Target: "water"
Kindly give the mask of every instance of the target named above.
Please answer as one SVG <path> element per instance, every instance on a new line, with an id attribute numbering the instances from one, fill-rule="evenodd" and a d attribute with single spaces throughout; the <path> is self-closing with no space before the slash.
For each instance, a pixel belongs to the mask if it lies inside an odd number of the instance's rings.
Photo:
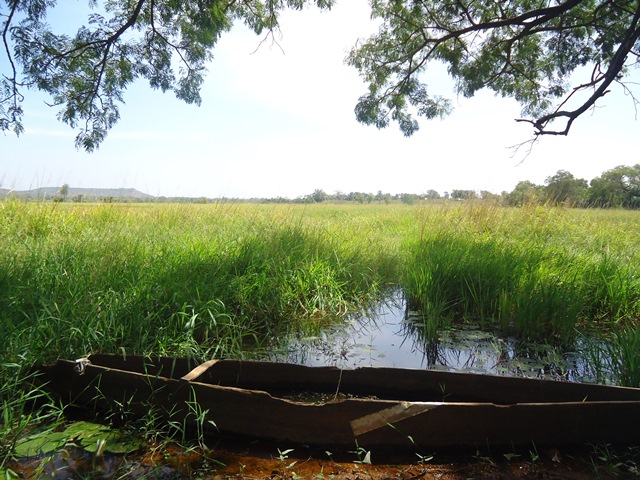
<path id="1" fill-rule="evenodd" d="M 301 364 L 311 366 L 336 366 L 342 368 L 353 368 L 368 366 L 429 369 L 515 376 L 586 382 L 594 381 L 587 364 L 576 352 L 581 349 L 580 339 L 576 341 L 572 348 L 562 348 L 522 341 L 513 337 L 482 329 L 478 326 L 468 324 L 445 330 L 439 334 L 437 340 L 426 340 L 421 325 L 423 320 L 417 313 L 408 311 L 402 295 L 399 291 L 366 316 L 350 318 L 343 323 L 327 328 L 320 336 L 294 338 L 285 348 L 258 355 L 260 359 Z"/>

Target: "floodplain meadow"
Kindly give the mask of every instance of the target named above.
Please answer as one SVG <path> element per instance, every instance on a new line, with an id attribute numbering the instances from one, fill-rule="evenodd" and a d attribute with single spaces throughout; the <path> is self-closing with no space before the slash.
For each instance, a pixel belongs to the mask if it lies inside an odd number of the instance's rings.
<path id="1" fill-rule="evenodd" d="M 561 338 L 574 335 L 576 328 L 604 327 L 613 324 L 636 324 L 640 314 L 640 277 L 638 239 L 640 228 L 638 212 L 547 208 L 539 206 L 511 209 L 478 203 L 459 208 L 425 209 L 420 238 L 414 240 L 403 269 L 403 287 L 414 307 L 423 311 L 427 317 L 444 315 L 460 321 L 470 320 L 492 328 L 510 329 L 520 336 L 541 339 Z"/>
<path id="2" fill-rule="evenodd" d="M 470 322 L 491 330 L 513 334 L 520 338 L 575 348 L 578 343 L 584 351 L 580 352 L 599 381 L 640 387 L 640 238 L 640 213 L 636 211 L 586 210 L 529 206 L 517 209 L 508 209 L 484 203 L 470 203 L 464 206 L 445 208 L 430 207 L 422 209 L 421 235 L 411 241 L 405 256 L 401 284 L 412 309 L 420 311 L 427 339 L 435 337 L 439 329 L 453 323 Z"/>
<path id="3" fill-rule="evenodd" d="M 7 202 L 1 204 L 2 228 L 0 240 L 4 254 L 0 262 L 0 303 L 6 340 L 1 348 L 3 357 L 11 362 L 30 363 L 98 352 L 186 355 L 236 355 L 247 347 L 305 325 L 317 324 L 370 302 L 398 277 L 397 248 L 386 248 L 382 243 L 391 244 L 380 229 L 385 216 L 364 212 L 351 215 L 333 211 L 322 217 L 303 209 L 249 205 L 99 205 Z"/>
<path id="4" fill-rule="evenodd" d="M 355 312 L 364 311 L 400 287 L 412 310 L 420 312 L 427 339 L 436 338 L 440 330 L 456 323 L 472 322 L 490 330 L 508 331 L 522 338 L 551 343 L 573 343 L 578 335 L 591 339 L 586 357 L 601 381 L 640 387 L 640 211 L 584 210 L 535 206 L 505 208 L 479 201 L 413 205 L 393 204 L 353 205 L 349 204 L 269 205 L 223 203 L 204 205 L 43 203 L 11 201 L 0 202 L 0 331 L 0 401 L 4 415 L 0 422 L 1 458 L 5 458 L 22 431 L 51 414 L 52 408 L 31 411 L 26 407 L 45 394 L 26 390 L 29 368 L 35 364 L 96 353 L 114 353 L 211 357 L 241 357 L 251 350 L 285 340 L 294 333 L 313 334 Z"/>

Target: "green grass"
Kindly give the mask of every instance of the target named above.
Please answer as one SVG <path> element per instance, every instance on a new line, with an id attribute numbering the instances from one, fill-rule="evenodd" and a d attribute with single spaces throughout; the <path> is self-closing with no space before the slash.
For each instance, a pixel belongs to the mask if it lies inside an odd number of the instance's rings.
<path id="1" fill-rule="evenodd" d="M 98 352 L 199 356 L 204 357 L 227 356 L 242 357 L 244 350 L 288 337 L 293 332 L 316 331 L 325 323 L 366 306 L 377 299 L 396 281 L 399 267 L 396 248 L 387 248 L 379 243 L 387 237 L 392 245 L 398 238 L 381 230 L 405 220 L 403 209 L 389 209 L 383 216 L 374 210 L 341 208 L 326 216 L 313 209 L 243 205 L 186 206 L 118 205 L 72 205 L 44 203 L 4 202 L 0 204 L 0 318 L 3 341 L 0 345 L 0 402 L 5 412 L 0 430 L 0 449 L 6 453 L 21 431 L 52 409 L 40 409 L 30 417 L 25 409 L 39 393 L 22 389 L 29 384 L 22 380 L 31 365 L 63 358 L 75 358 Z"/>
<path id="2" fill-rule="evenodd" d="M 243 356 L 248 349 L 269 345 L 296 333 L 313 333 L 344 315 L 365 309 L 400 285 L 413 308 L 422 310 L 423 319 L 418 322 L 426 342 L 436 338 L 439 330 L 454 322 L 472 322 L 552 343 L 573 341 L 577 331 L 603 331 L 602 355 L 592 348 L 591 358 L 611 358 L 610 365 L 598 364 L 604 380 L 637 385 L 640 305 L 640 212 L 570 210 L 540 207 L 509 209 L 481 203 L 457 203 L 431 206 L 383 205 L 317 205 L 295 206 L 241 205 L 149 205 L 0 202 L 0 359 L 0 402 L 3 408 L 0 430 L 0 458 L 5 459 L 15 439 L 32 425 L 56 412 L 55 408 L 28 409 L 42 394 L 25 389 L 28 368 L 34 364 L 100 352 L 200 356 Z"/>
<path id="3" fill-rule="evenodd" d="M 12 362 L 28 363 L 101 351 L 143 353 L 218 355 L 238 354 L 245 347 L 293 329 L 359 308 L 380 295 L 397 277 L 398 262 L 396 249 L 380 248 L 378 226 L 368 215 L 345 216 L 330 221 L 309 220 L 301 209 L 248 206 L 157 206 L 33 204 L 10 202 L 0 204 L 3 228 L 0 239 L 4 255 L 0 262 L 0 307 L 8 339 L 1 348 L 3 357 Z"/>
<path id="4" fill-rule="evenodd" d="M 117 352 L 189 355 L 241 355 L 244 349 L 306 329 L 320 328 L 323 323 L 370 305 L 390 288 L 402 285 L 413 309 L 421 309 L 433 333 L 451 321 L 469 321 L 514 332 L 523 337 L 550 339 L 571 337 L 577 328 L 614 323 L 636 325 L 640 316 L 640 212 L 574 210 L 539 207 L 509 209 L 478 203 L 429 206 L 379 205 L 362 206 L 342 205 L 274 206 L 221 204 L 215 205 L 92 205 L 88 204 L 0 202 L 0 307 L 4 337 L 0 352 L 6 362 L 22 365 L 97 352 Z"/>
<path id="5" fill-rule="evenodd" d="M 636 324 L 640 316 L 640 251 L 639 247 L 640 215 L 636 212 L 613 212 L 565 210 L 536 207 L 517 209 L 505 209 L 478 204 L 471 204 L 462 207 L 445 209 L 429 209 L 424 212 L 420 237 L 407 246 L 409 254 L 403 274 L 403 284 L 412 307 L 423 310 L 428 317 L 433 304 L 439 315 L 513 332 L 522 337 L 549 341 L 571 338 L 578 327 L 582 328 L 596 324 Z"/>
<path id="6" fill-rule="evenodd" d="M 608 331 L 591 332 L 583 338 L 582 354 L 586 363 L 593 372 L 594 378 L 601 383 L 614 383 L 630 387 L 640 388 L 640 326 L 624 326 Z"/>

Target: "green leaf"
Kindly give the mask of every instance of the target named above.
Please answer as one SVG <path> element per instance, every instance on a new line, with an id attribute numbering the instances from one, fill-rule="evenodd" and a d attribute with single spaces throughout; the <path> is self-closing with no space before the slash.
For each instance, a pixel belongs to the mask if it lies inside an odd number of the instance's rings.
<path id="1" fill-rule="evenodd" d="M 17 442 L 14 450 L 15 454 L 20 457 L 30 457 L 53 451 L 64 446 L 69 436 L 64 432 L 59 432 L 51 431 L 35 434 L 27 437 Z"/>
<path id="2" fill-rule="evenodd" d="M 79 445 L 84 449 L 89 452 L 95 453 L 99 450 L 117 454 L 127 453 L 139 449 L 142 443 L 130 435 L 103 425 L 84 421 L 74 423 L 65 430 L 69 438 L 78 439 Z"/>
<path id="3" fill-rule="evenodd" d="M 100 449 L 104 452 L 109 452 L 115 454 L 123 454 L 138 450 L 141 446 L 141 442 L 136 439 L 132 436 L 116 430 L 104 432 L 102 434 L 81 440 L 81 447 L 90 452 L 95 453 Z"/>
<path id="4" fill-rule="evenodd" d="M 93 436 L 99 434 L 104 431 L 110 431 L 109 427 L 102 425 L 90 422 L 84 421 L 78 421 L 80 422 L 75 422 L 68 426 L 64 431 L 70 438 L 83 438 Z"/>
<path id="5" fill-rule="evenodd" d="M 9 469 L 0 468 L 0 479 L 7 480 L 9 480 L 18 479 L 19 477 L 13 470 Z"/>
<path id="6" fill-rule="evenodd" d="M 60 432 L 52 431 L 31 435 L 17 442 L 15 448 L 15 454 L 20 457 L 30 457 L 57 450 L 72 441 L 82 448 L 91 453 L 106 452 L 121 454 L 132 452 L 142 447 L 142 443 L 131 435 L 99 424 L 83 421 L 70 424 L 65 430 Z"/>

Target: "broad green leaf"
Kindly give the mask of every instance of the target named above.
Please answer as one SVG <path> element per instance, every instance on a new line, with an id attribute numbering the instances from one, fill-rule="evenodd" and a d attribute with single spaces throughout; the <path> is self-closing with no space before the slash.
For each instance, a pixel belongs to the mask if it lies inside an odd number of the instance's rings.
<path id="1" fill-rule="evenodd" d="M 141 442 L 137 440 L 132 436 L 106 426 L 89 422 L 84 421 L 77 422 L 68 427 L 65 431 L 69 438 L 78 439 L 80 447 L 95 454 L 100 447 L 102 451 L 113 453 L 127 453 L 141 448 Z"/>
<path id="2" fill-rule="evenodd" d="M 69 425 L 64 431 L 58 432 L 53 431 L 34 434 L 21 440 L 16 444 L 15 451 L 16 455 L 23 457 L 35 456 L 53 451 L 72 441 L 82 448 L 89 452 L 108 452 L 118 454 L 127 453 L 141 448 L 141 442 L 130 435 L 103 425 L 84 421 L 80 421 Z"/>
<path id="3" fill-rule="evenodd" d="M 93 436 L 98 435 L 106 431 L 110 431 L 109 427 L 103 425 L 85 421 L 78 421 L 80 422 L 75 422 L 70 425 L 65 429 L 65 433 L 71 438 L 87 438 Z"/>
<path id="4" fill-rule="evenodd" d="M 14 451 L 17 456 L 22 457 L 28 457 L 35 456 L 53 451 L 64 446 L 69 436 L 64 432 L 49 431 L 32 435 L 21 440 L 16 443 Z"/>
<path id="5" fill-rule="evenodd" d="M 115 430 L 103 432 L 101 435 L 95 435 L 81 440 L 81 447 L 89 452 L 96 453 L 100 449 L 104 452 L 108 452 L 116 454 L 123 454 L 138 450 L 141 446 L 141 442 L 130 435 Z"/>

